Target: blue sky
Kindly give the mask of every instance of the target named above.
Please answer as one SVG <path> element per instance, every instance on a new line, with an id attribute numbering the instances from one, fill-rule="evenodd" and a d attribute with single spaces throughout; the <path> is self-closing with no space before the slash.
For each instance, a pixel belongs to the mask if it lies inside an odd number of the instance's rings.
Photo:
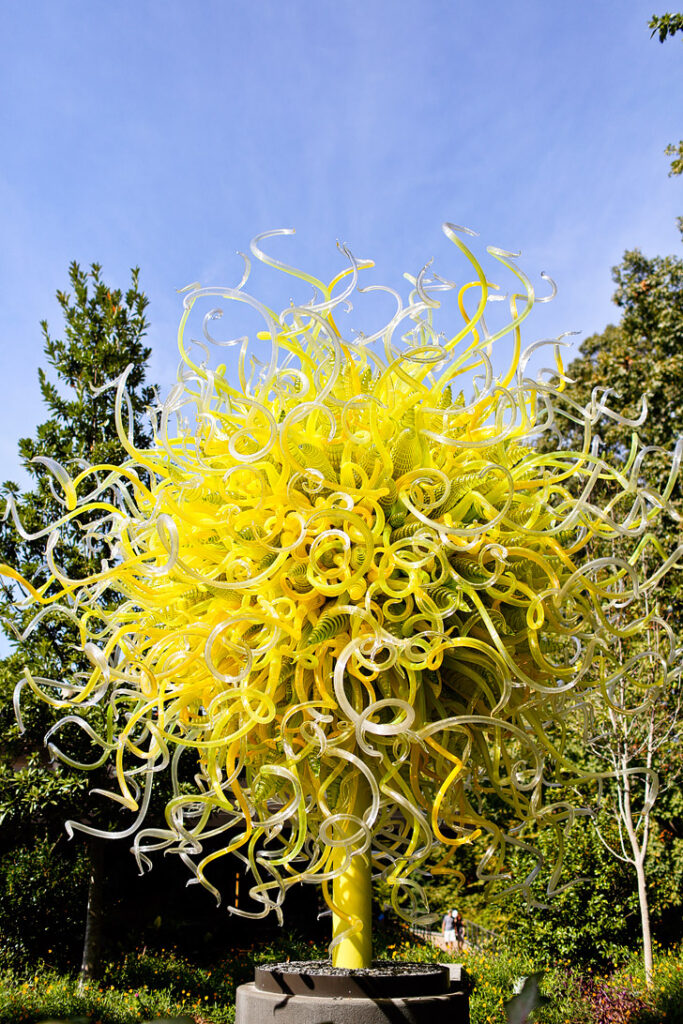
<path id="1" fill-rule="evenodd" d="M 4 56 L 0 69 L 0 206 L 4 223 L 0 284 L 3 335 L 0 346 L 0 478 L 20 478 L 15 443 L 43 418 L 35 373 L 43 354 L 38 320 L 46 317 L 56 335 L 61 327 L 54 291 L 66 286 L 69 261 L 102 262 L 108 283 L 125 286 L 130 265 L 140 264 L 142 285 L 150 297 L 152 377 L 167 388 L 176 374 L 175 332 L 182 304 L 175 290 L 196 279 L 205 284 L 233 284 L 242 272 L 236 253 L 259 231 L 295 226 L 295 239 L 275 239 L 269 250 L 324 277 L 344 266 L 334 242 L 342 238 L 358 256 L 375 258 L 374 282 L 400 286 L 403 270 L 417 271 L 430 256 L 444 276 L 461 276 L 462 266 L 439 228 L 446 218 L 480 231 L 481 243 L 523 250 L 521 264 L 534 276 L 544 269 L 557 280 L 560 296 L 528 321 L 527 341 L 574 329 L 590 334 L 615 318 L 610 270 L 626 248 L 639 246 L 651 254 L 681 251 L 674 218 L 683 211 L 683 179 L 668 179 L 664 146 L 683 135 L 683 50 L 679 38 L 662 45 L 648 37 L 653 1 L 577 0 L 573 3 L 435 0 L 347 0 L 154 2 L 103 3 L 36 0 L 3 7 Z"/>

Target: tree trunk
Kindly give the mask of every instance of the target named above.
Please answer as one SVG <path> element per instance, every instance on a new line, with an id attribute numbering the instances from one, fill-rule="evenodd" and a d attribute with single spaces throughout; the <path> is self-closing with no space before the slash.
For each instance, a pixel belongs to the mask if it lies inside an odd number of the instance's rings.
<path id="1" fill-rule="evenodd" d="M 647 987 L 651 989 L 653 981 L 653 965 L 652 944 L 650 926 L 650 919 L 644 865 L 641 858 L 635 862 L 640 912 L 643 949 L 645 977 Z"/>
<path id="2" fill-rule="evenodd" d="M 88 843 L 90 866 L 86 921 L 81 966 L 79 976 L 79 988 L 83 987 L 85 983 L 98 977 L 102 932 L 103 910 L 104 854 L 103 841 L 91 836 Z"/>

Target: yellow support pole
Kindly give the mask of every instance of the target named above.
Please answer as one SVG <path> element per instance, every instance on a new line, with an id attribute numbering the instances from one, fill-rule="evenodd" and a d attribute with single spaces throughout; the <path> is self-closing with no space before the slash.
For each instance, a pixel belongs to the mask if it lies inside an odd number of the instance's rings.
<path id="1" fill-rule="evenodd" d="M 344 916 L 333 913 L 333 939 L 346 930 L 356 922 L 361 922 L 362 928 L 345 937 L 332 951 L 332 966 L 350 969 L 370 967 L 372 960 L 372 919 L 371 914 L 372 896 L 370 859 L 368 853 L 354 855 L 347 870 L 333 881 L 333 903 Z"/>
<path id="2" fill-rule="evenodd" d="M 372 896 L 370 851 L 364 853 L 353 853 L 348 869 L 333 881 L 333 903 L 340 913 L 333 912 L 333 939 L 349 930 L 351 926 L 361 924 L 332 949 L 332 965 L 339 968 L 354 969 L 370 967 L 372 960 Z M 364 780 L 359 780 L 354 802 L 354 813 L 360 817 L 369 803 L 369 790 Z M 343 861 L 344 854 L 341 849 L 336 856 L 337 862 Z"/>

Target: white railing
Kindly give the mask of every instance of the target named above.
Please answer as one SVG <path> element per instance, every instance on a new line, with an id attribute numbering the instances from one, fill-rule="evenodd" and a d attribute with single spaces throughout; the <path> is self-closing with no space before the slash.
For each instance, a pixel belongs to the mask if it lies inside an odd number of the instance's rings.
<path id="1" fill-rule="evenodd" d="M 498 934 L 494 931 L 467 919 L 463 919 L 465 927 L 464 946 L 478 949 L 495 947 L 498 940 Z M 442 945 L 443 941 L 442 933 L 425 927 L 417 926 L 410 926 L 410 932 L 436 945 Z"/>

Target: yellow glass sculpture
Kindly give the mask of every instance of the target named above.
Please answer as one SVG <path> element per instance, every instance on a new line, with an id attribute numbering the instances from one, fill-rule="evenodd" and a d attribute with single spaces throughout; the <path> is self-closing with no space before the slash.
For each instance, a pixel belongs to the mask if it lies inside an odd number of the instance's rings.
<path id="1" fill-rule="evenodd" d="M 64 608 L 79 620 L 83 648 L 93 666 L 89 680 L 71 681 L 27 678 L 21 683 L 69 715 L 98 700 L 110 705 L 107 735 L 92 737 L 115 767 L 119 792 L 108 794 L 136 815 L 128 833 L 141 866 L 152 850 L 176 849 L 201 884 L 213 891 L 211 862 L 232 853 L 241 855 L 251 874 L 251 899 L 263 909 L 231 908 L 252 917 L 277 912 L 291 885 L 320 883 L 334 914 L 333 963 L 361 967 L 370 960 L 370 873 L 389 883 L 396 912 L 413 917 L 421 911 L 420 869 L 439 843 L 444 872 L 458 846 L 486 834 L 482 878 L 501 872 L 506 849 L 525 837 L 482 813 L 477 794 L 494 791 L 521 827 L 563 829 L 574 809 L 543 800 L 548 773 L 567 782 L 583 777 L 563 755 L 563 716 L 579 701 L 607 700 L 622 670 L 611 651 L 617 633 L 608 610 L 654 586 L 673 559 L 640 581 L 636 569 L 654 516 L 669 505 L 681 451 L 661 494 L 641 485 L 646 451 L 626 419 L 624 465 L 608 465 L 593 438 L 595 425 L 609 410 L 606 390 L 581 409 L 566 392 L 557 342 L 555 373 L 527 378 L 519 328 L 534 304 L 534 288 L 507 252 L 487 250 L 515 283 L 507 324 L 491 334 L 483 317 L 494 288 L 452 224 L 443 230 L 469 261 L 475 277 L 456 290 L 460 324 L 445 333 L 435 325 L 441 302 L 456 286 L 424 270 L 414 279 L 408 299 L 374 285 L 397 304 L 389 323 L 368 336 L 343 337 L 338 325 L 365 265 L 354 261 L 328 285 L 274 261 L 252 242 L 254 256 L 313 285 L 314 299 L 278 314 L 245 292 L 250 263 L 238 288 L 190 288 L 178 336 L 182 361 L 178 384 L 156 413 L 153 449 L 140 451 L 127 434 L 125 376 L 118 381 L 118 432 L 129 457 L 122 466 L 97 466 L 77 472 L 44 460 L 64 498 L 64 517 L 45 529 L 50 580 L 37 589 L 22 579 L 29 605 Z M 195 362 L 185 339 L 186 322 L 197 301 L 214 296 L 251 306 L 264 320 L 255 340 L 239 339 L 239 383 L 230 384 L 224 367 Z M 86 513 L 87 533 L 110 544 L 111 558 L 88 580 L 67 579 L 59 567 L 59 527 Z M 196 792 L 175 791 L 163 828 L 144 827 L 154 773 L 168 767 L 177 781 L 180 757 L 195 759 Z M 540 451 L 533 445 L 564 416 L 584 424 L 584 445 L 578 451 Z M 591 544 L 613 537 L 632 542 L 629 558 L 591 558 Z M 504 337 L 512 345 L 507 371 L 494 375 L 490 347 Z M 222 848 L 203 854 L 203 842 L 222 833 Z M 211 310 L 204 319 L 206 340 L 220 311 Z M 193 404 L 193 422 L 175 414 Z M 98 835 L 97 829 L 73 822 L 68 826 Z"/>

